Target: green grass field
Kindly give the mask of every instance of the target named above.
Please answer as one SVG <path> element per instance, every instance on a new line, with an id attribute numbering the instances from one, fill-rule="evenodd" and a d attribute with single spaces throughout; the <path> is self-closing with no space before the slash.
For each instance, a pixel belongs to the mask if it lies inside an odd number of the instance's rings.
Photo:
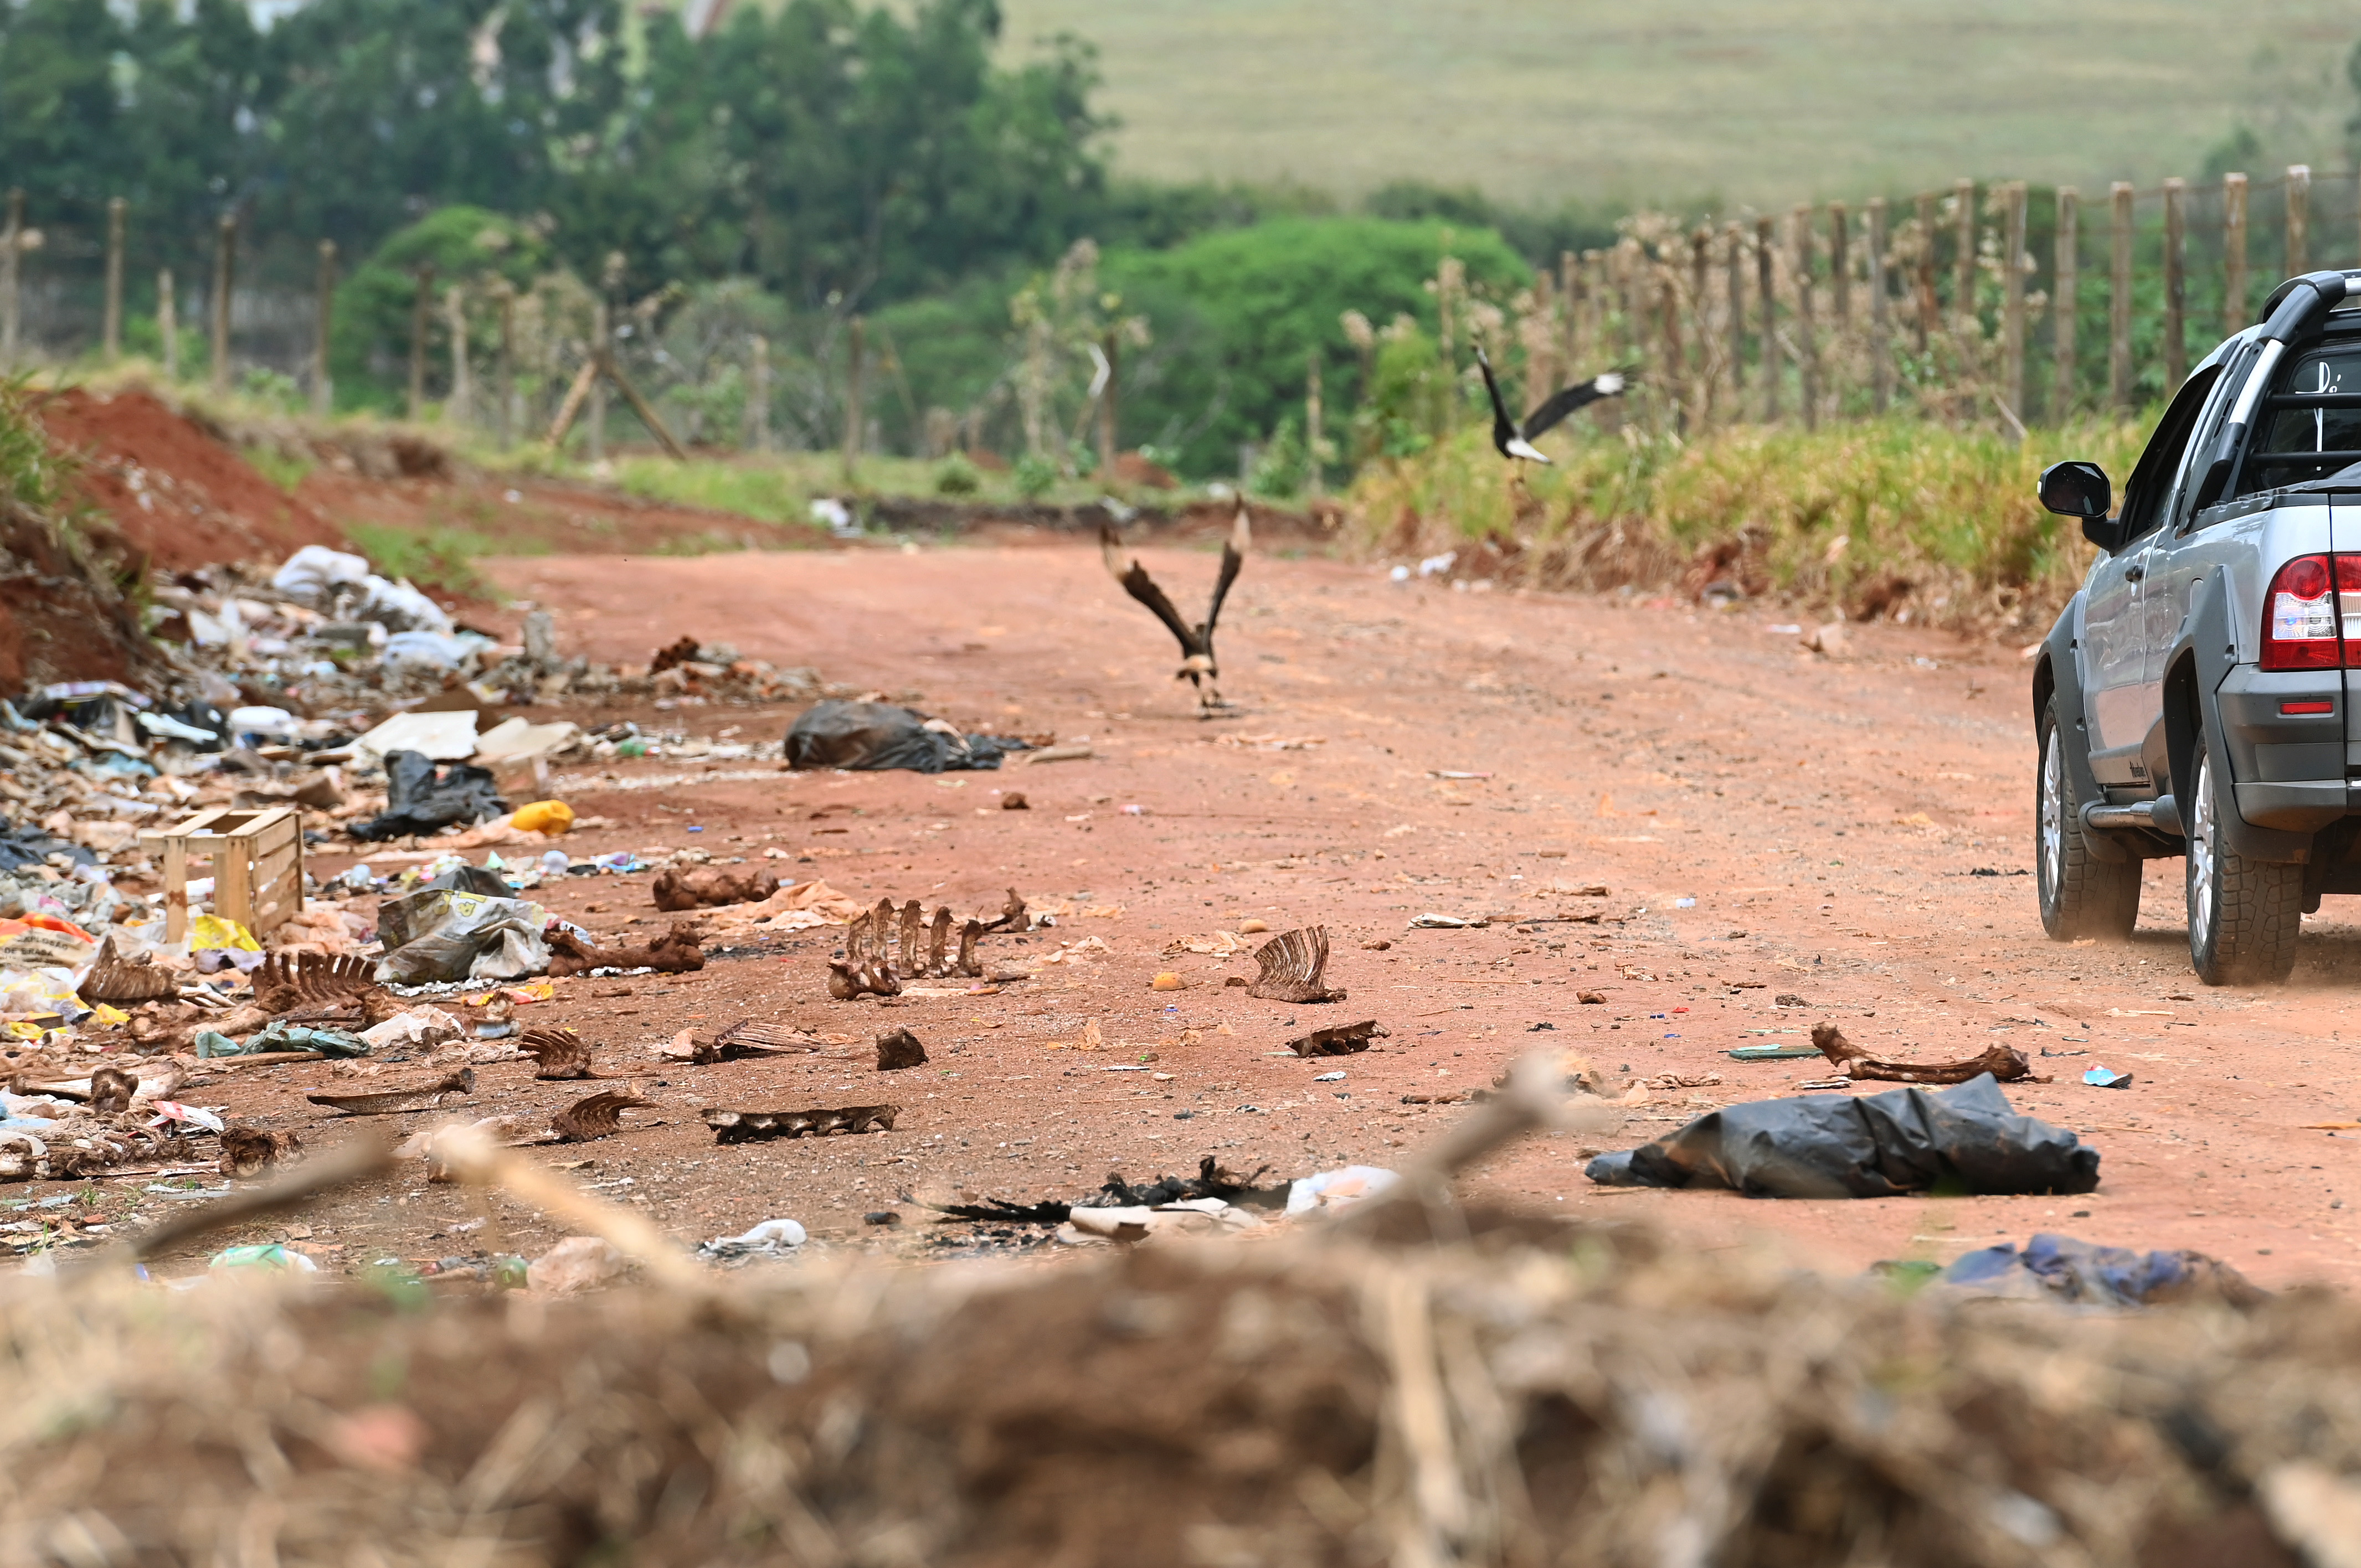
<path id="1" fill-rule="evenodd" d="M 1144 177 L 1300 182 L 1347 195 L 1400 178 L 1482 186 L 1495 196 L 1546 203 L 1623 200 L 1664 203 L 1719 196 L 1765 204 L 1919 189 L 1963 176 L 2082 183 L 2200 175 L 2206 152 L 2243 123 L 2262 141 L 2257 177 L 2292 160 L 2342 170 L 2343 122 L 2356 105 L 2343 69 L 2361 28 L 2361 10 L 2338 0 L 1669 0 L 1616 6 L 1586 0 L 1004 0 L 1009 49 L 1022 53 L 1040 36 L 1069 30 L 1100 45 L 1107 83 L 1101 104 L 1119 116 L 1118 169 Z"/>

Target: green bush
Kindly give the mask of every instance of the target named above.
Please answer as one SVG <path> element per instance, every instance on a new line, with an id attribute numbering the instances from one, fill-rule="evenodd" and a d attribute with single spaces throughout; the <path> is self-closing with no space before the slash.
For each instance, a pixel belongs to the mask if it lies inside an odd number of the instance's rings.
<path id="1" fill-rule="evenodd" d="M 934 486 L 938 494 L 953 497 L 972 496 L 982 488 L 981 476 L 975 466 L 961 455 L 954 454 L 943 462 L 937 471 Z"/>
<path id="2" fill-rule="evenodd" d="M 454 283 L 481 285 L 500 278 L 522 291 L 550 265 L 547 246 L 531 226 L 479 207 L 455 205 L 441 209 L 394 234 L 341 285 L 336 293 L 330 346 L 338 405 L 396 411 L 404 399 L 418 269 L 432 265 L 435 297 L 429 311 L 430 359 L 439 384 L 447 356 L 441 293 Z"/>
<path id="3" fill-rule="evenodd" d="M 1019 458 L 1014 466 L 1012 477 L 1018 492 L 1028 500 L 1038 500 L 1053 488 L 1061 476 L 1057 461 L 1048 455 L 1028 454 Z"/>

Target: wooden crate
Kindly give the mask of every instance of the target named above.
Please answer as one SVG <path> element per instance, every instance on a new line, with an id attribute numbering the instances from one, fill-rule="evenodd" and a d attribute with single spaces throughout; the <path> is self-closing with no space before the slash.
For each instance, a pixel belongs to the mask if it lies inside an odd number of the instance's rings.
<path id="1" fill-rule="evenodd" d="M 187 934 L 190 916 L 188 884 L 192 862 L 209 861 L 214 881 L 213 911 L 216 916 L 237 922 L 258 939 L 302 910 L 303 898 L 302 836 L 300 813 L 290 806 L 254 810 L 222 806 L 203 812 L 171 828 L 140 834 L 140 842 L 159 859 L 165 883 L 167 942 L 181 940 Z"/>

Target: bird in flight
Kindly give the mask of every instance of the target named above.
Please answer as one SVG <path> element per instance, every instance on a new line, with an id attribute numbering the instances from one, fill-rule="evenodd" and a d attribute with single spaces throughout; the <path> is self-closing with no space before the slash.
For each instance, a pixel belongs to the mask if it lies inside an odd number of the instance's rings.
<path id="1" fill-rule="evenodd" d="M 1553 461 L 1534 446 L 1532 442 L 1592 401 L 1622 393 L 1630 377 L 1623 371 L 1607 371 L 1588 380 L 1561 389 L 1532 411 L 1521 425 L 1510 418 L 1487 355 L 1479 345 L 1476 354 L 1494 411 L 1493 444 L 1503 457 L 1549 464 Z"/>
<path id="2" fill-rule="evenodd" d="M 1228 707 L 1213 685 L 1218 674 L 1212 638 L 1225 596 L 1239 574 L 1252 541 L 1248 513 L 1242 505 L 1224 549 L 1219 572 L 1204 620 L 1194 627 L 1186 624 L 1170 599 L 1135 556 L 1127 555 L 1112 525 L 1101 525 L 1103 556 L 1108 570 L 1130 595 L 1157 616 L 1179 641 L 1184 658 L 1174 678 L 1187 678 L 1196 686 L 1201 718 L 1210 718 L 1213 711 Z"/>

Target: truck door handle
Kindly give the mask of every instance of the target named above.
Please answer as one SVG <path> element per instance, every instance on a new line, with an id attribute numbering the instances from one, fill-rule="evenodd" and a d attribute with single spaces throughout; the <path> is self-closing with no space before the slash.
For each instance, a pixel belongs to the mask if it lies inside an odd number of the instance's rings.
<path id="1" fill-rule="evenodd" d="M 2136 583 L 2142 581 L 2145 574 L 2143 565 L 2136 564 L 2127 567 L 2124 579 L 2128 583 Z"/>

